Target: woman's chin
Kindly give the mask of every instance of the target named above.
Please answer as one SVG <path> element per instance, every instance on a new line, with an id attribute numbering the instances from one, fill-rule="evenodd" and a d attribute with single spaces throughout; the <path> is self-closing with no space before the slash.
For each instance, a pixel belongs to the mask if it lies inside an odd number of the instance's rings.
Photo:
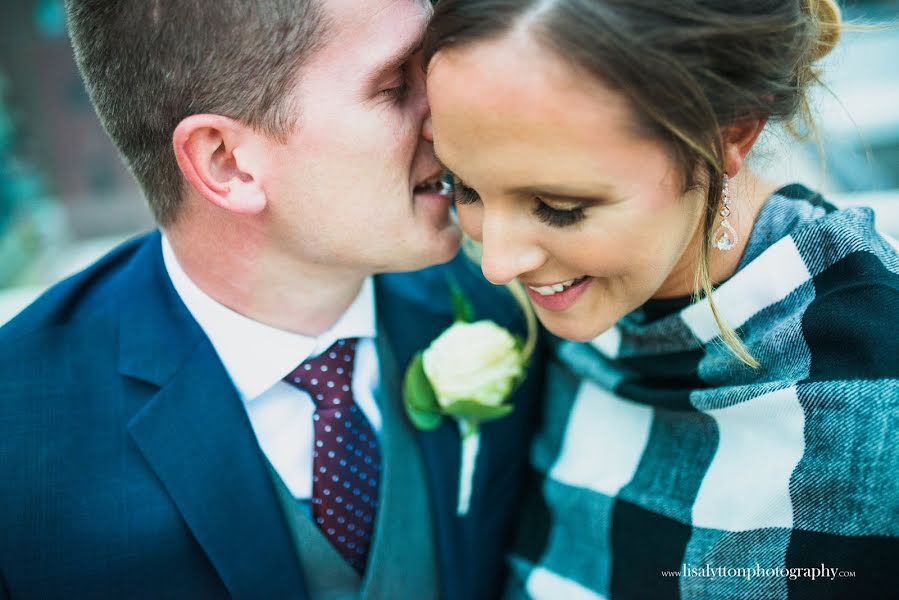
<path id="1" fill-rule="evenodd" d="M 548 314 L 537 307 L 536 313 L 540 321 L 549 332 L 558 337 L 575 342 L 586 342 L 591 341 L 602 334 L 613 326 L 615 321 L 607 323 L 595 321 L 589 322 L 582 318 L 577 318 L 573 315 L 562 315 L 555 313 Z"/>

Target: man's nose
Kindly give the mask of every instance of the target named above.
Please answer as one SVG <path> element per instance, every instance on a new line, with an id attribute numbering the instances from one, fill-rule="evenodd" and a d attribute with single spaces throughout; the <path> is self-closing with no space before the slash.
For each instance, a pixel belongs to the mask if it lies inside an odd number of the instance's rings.
<path id="1" fill-rule="evenodd" d="M 433 131 L 432 120 L 431 115 L 429 110 L 425 117 L 422 128 L 422 136 L 424 140 L 428 142 L 433 143 Z"/>
<path id="2" fill-rule="evenodd" d="M 506 284 L 523 274 L 538 270 L 546 261 L 546 253 L 537 242 L 529 236 L 527 231 L 522 225 L 500 215 L 487 216 L 486 211 L 481 230 L 482 255 L 481 266 L 484 276 L 491 282 L 498 285 Z"/>

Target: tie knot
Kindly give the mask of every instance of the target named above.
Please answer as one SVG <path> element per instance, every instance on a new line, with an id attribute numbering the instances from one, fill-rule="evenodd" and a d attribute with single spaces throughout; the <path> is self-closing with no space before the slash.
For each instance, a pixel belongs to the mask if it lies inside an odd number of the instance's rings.
<path id="1" fill-rule="evenodd" d="M 339 339 L 323 353 L 305 361 L 286 377 L 285 381 L 309 393 L 318 409 L 345 406 L 352 402 L 351 385 L 357 338 Z"/>

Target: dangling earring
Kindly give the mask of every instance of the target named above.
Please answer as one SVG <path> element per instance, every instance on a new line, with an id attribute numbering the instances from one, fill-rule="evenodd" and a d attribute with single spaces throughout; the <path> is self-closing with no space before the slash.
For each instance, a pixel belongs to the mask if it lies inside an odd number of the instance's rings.
<path id="1" fill-rule="evenodd" d="M 731 213 L 730 205 L 729 178 L 726 173 L 723 178 L 723 190 L 722 207 L 719 213 L 723 220 L 712 236 L 712 245 L 719 250 L 724 251 L 728 251 L 734 248 L 738 240 L 738 236 L 736 231 L 732 226 L 727 219 Z"/>

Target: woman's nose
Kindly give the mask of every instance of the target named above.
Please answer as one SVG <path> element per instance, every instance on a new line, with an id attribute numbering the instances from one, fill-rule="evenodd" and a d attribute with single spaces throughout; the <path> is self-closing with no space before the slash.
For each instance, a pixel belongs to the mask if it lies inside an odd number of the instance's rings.
<path id="1" fill-rule="evenodd" d="M 546 254 L 537 242 L 529 237 L 527 230 L 520 229 L 512 220 L 503 219 L 500 215 L 484 219 L 481 229 L 481 240 L 483 251 L 481 262 L 482 273 L 490 282 L 500 285 L 508 283 L 523 274 L 539 269 L 546 260 Z"/>

